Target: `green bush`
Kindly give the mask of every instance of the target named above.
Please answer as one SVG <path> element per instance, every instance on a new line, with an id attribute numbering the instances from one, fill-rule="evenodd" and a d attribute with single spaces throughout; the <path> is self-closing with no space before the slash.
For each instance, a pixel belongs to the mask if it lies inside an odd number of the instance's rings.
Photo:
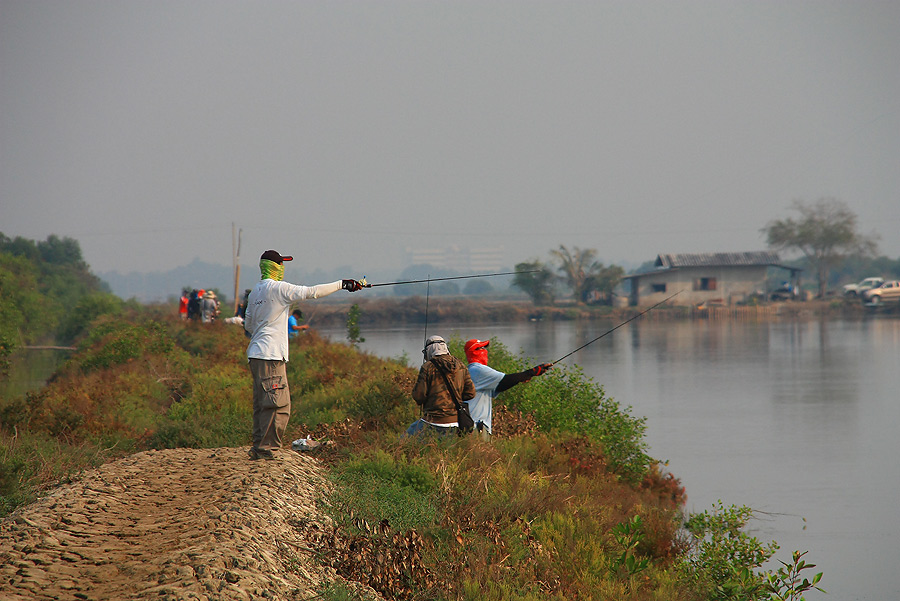
<path id="1" fill-rule="evenodd" d="M 97 325 L 81 345 L 81 352 L 76 360 L 82 371 L 86 373 L 126 363 L 145 354 L 166 354 L 174 348 L 174 344 L 169 334 L 161 323 L 156 321 L 149 321 L 142 324 L 135 324 L 124 322 L 111 318 Z"/>
<path id="2" fill-rule="evenodd" d="M 750 507 L 732 505 L 727 507 L 719 500 L 712 510 L 690 515 L 685 524 L 685 528 L 691 537 L 691 545 L 681 564 L 681 568 L 687 579 L 700 589 L 706 592 L 710 599 L 738 598 L 743 599 L 759 599 L 765 581 L 764 577 L 753 572 L 774 555 L 779 546 L 774 542 L 764 544 L 743 530 L 753 517 L 753 511 Z"/>
<path id="3" fill-rule="evenodd" d="M 123 301 L 111 293 L 95 292 L 80 298 L 75 304 L 74 309 L 62 322 L 58 331 L 58 339 L 62 342 L 67 344 L 77 339 L 89 330 L 93 322 L 101 316 L 119 317 L 123 314 L 124 305 Z"/>

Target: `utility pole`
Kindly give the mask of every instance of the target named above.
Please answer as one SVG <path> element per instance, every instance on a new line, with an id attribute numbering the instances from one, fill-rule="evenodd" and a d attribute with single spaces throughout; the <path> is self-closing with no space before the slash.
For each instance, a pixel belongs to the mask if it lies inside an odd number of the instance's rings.
<path id="1" fill-rule="evenodd" d="M 234 313 L 236 316 L 239 302 L 239 287 L 240 267 L 239 258 L 240 254 L 241 236 L 242 230 L 235 230 L 236 227 L 234 222 L 232 222 L 232 234 L 233 256 L 234 282 Z"/>

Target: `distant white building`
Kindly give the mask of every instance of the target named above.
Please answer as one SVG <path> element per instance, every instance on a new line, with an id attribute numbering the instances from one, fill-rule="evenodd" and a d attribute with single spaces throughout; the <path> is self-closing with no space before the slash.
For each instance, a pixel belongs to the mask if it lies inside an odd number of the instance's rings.
<path id="1" fill-rule="evenodd" d="M 412 264 L 427 264 L 440 268 L 457 271 L 461 273 L 480 273 L 499 270 L 503 266 L 504 254 L 504 247 L 489 247 L 473 248 L 452 246 L 444 248 L 406 248 L 407 263 Z"/>
<path id="2" fill-rule="evenodd" d="M 782 265 L 778 253 L 765 251 L 751 252 L 670 254 L 657 255 L 653 271 L 625 276 L 624 280 L 631 281 L 630 306 L 648 306 L 660 302 L 673 294 L 678 293 L 670 302 L 677 305 L 698 305 L 704 303 L 730 305 L 745 301 L 753 295 L 770 296 L 767 287 L 767 271 L 771 267 L 787 270 L 786 279 L 799 289 L 799 274 L 802 270 Z"/>

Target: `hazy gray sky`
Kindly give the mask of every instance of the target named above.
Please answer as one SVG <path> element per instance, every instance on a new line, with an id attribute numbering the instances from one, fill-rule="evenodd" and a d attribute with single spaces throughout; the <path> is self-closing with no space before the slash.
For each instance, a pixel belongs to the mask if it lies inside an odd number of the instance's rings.
<path id="1" fill-rule="evenodd" d="M 0 0 L 0 232 L 41 240 L 52 234 L 76 238 L 94 271 L 163 271 L 195 259 L 231 264 L 233 222 L 243 230 L 242 263 L 252 264 L 267 247 L 294 254 L 309 269 L 352 265 L 357 276 L 372 268 L 401 265 L 406 246 L 504 246 L 508 264 L 542 258 L 561 244 L 596 249 L 603 262 L 639 263 L 660 253 L 764 250 L 760 229 L 771 219 L 790 216 L 791 200 L 838 197 L 859 215 L 861 231 L 880 233 L 882 253 L 897 258 L 900 250 L 900 2 L 760 1 L 541 2 L 515 1 L 84 1 Z"/>

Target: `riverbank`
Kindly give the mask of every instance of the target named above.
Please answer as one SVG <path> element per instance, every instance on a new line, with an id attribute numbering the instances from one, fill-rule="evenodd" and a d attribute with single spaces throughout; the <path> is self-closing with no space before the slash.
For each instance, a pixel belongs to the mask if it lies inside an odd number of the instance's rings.
<path id="1" fill-rule="evenodd" d="M 685 494 L 679 482 L 645 453 L 644 422 L 603 394 L 603 390 L 562 367 L 507 392 L 495 408 L 497 427 L 490 443 L 474 437 L 421 441 L 400 436 L 420 414 L 409 396 L 417 370 L 322 338 L 314 330 L 292 342 L 287 374 L 294 399 L 284 441 L 306 438 L 330 442 L 309 459 L 285 447 L 276 461 L 259 463 L 247 458 L 252 407 L 243 332 L 232 326 L 140 318 L 103 320 L 42 389 L 25 398 L 0 399 L 0 560 L 0 598 L 238 598 L 307 599 L 317 596 L 325 600 L 372 598 L 327 592 L 367 584 L 384 597 L 404 601 L 421 598 L 498 600 L 519 597 L 644 600 L 659 592 L 674 601 L 697 601 L 694 583 L 671 570 L 686 554 L 677 535 Z M 632 526 L 631 541 L 641 544 L 641 580 L 635 580 L 620 543 L 606 533 Z M 502 370 L 522 371 L 521 362 L 498 345 L 491 357 Z M 263 516 L 258 508 L 290 508 Z M 584 556 L 571 556 L 571 549 L 586 549 Z M 138 548 L 128 541 L 149 540 Z"/>

